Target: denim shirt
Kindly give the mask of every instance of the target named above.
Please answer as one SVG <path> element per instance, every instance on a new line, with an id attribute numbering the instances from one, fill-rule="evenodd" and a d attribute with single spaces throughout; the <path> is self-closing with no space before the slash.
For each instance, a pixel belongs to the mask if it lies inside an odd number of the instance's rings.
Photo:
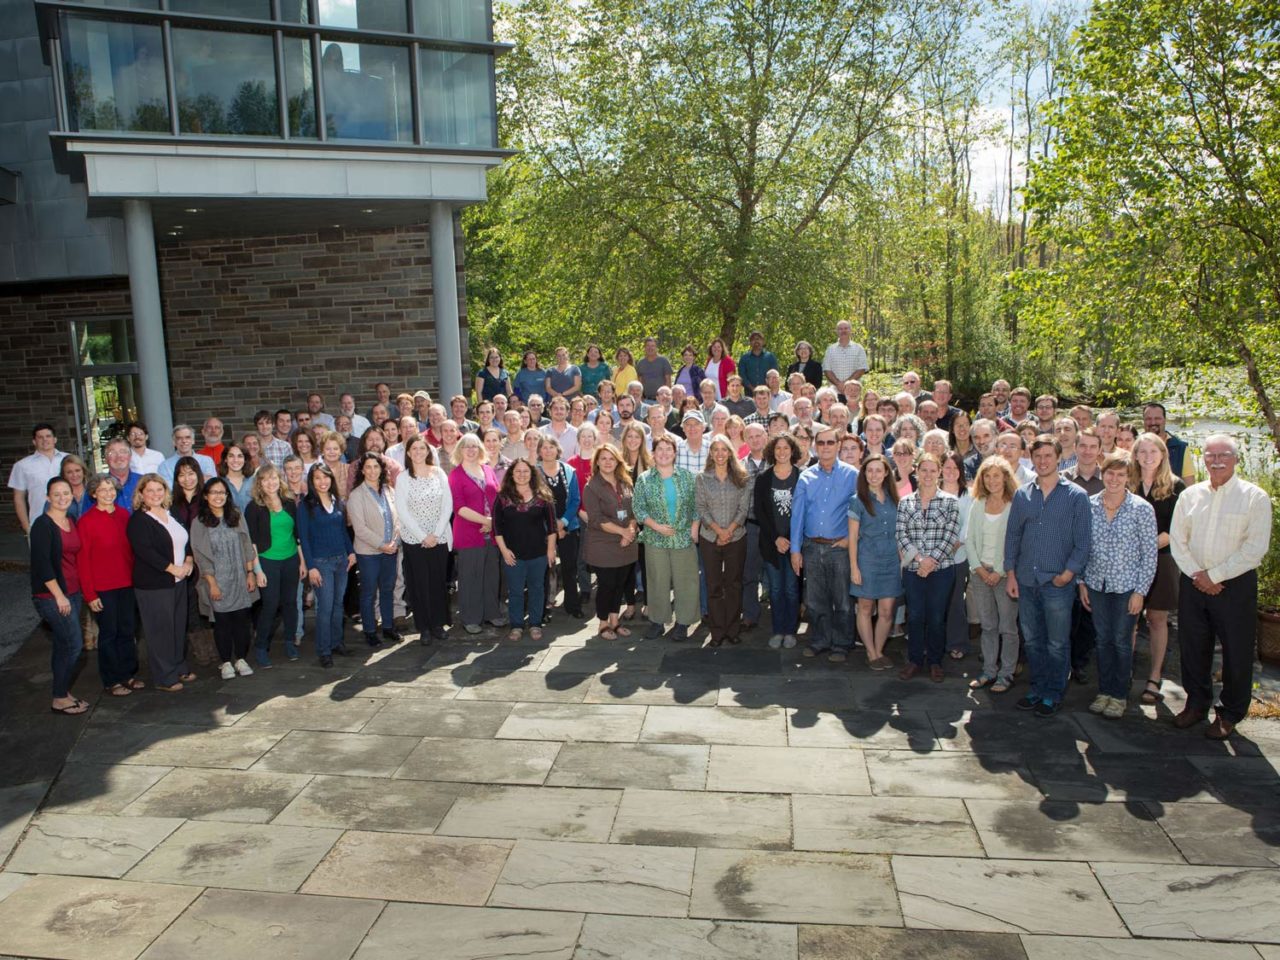
<path id="1" fill-rule="evenodd" d="M 1157 565 L 1157 529 L 1154 511 L 1151 504 L 1129 491 L 1115 516 L 1108 522 L 1101 493 L 1090 497 L 1091 545 L 1083 580 L 1088 587 L 1098 592 L 1146 595 L 1154 579 Z"/>
<path id="2" fill-rule="evenodd" d="M 1046 585 L 1066 569 L 1078 577 L 1082 574 L 1089 555 L 1091 526 L 1089 498 L 1081 488 L 1060 477 L 1048 497 L 1044 496 L 1036 479 L 1025 484 L 1014 494 L 1007 527 L 1004 555 L 1004 569 L 1014 571 L 1018 582 L 1032 585 Z"/>

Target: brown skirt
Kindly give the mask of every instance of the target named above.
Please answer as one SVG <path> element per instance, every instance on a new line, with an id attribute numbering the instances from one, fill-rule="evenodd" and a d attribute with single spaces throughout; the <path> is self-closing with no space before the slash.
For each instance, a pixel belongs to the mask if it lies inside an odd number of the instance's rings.
<path id="1" fill-rule="evenodd" d="M 1180 570 L 1170 553 L 1159 553 L 1157 563 L 1157 570 L 1154 581 L 1146 599 L 1145 609 L 1156 611 L 1172 611 L 1178 608 Z"/>

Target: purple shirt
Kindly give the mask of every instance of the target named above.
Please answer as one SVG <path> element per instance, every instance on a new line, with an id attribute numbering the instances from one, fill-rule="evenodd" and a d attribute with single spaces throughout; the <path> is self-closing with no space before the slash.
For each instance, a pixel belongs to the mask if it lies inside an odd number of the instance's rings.
<path id="1" fill-rule="evenodd" d="M 492 535 L 483 534 L 480 524 L 463 518 L 460 514 L 462 508 L 466 507 L 486 517 L 491 517 L 499 488 L 496 473 L 487 463 L 483 467 L 484 479 L 483 486 L 460 465 L 449 473 L 449 484 L 454 507 L 453 526 L 454 549 L 478 548 L 493 543 Z"/>

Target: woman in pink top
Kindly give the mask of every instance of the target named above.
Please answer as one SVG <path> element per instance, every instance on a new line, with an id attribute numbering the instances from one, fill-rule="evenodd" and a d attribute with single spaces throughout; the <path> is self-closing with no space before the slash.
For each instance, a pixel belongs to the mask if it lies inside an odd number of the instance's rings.
<path id="1" fill-rule="evenodd" d="M 454 454 L 457 459 L 456 467 L 449 475 L 449 484 L 454 508 L 453 535 L 458 585 L 458 615 L 467 633 L 474 635 L 482 632 L 484 620 L 495 626 L 505 626 L 500 603 L 500 563 L 499 552 L 492 533 L 492 515 L 499 488 L 495 472 L 487 463 L 482 442 L 475 434 L 466 434 L 459 440 Z"/>

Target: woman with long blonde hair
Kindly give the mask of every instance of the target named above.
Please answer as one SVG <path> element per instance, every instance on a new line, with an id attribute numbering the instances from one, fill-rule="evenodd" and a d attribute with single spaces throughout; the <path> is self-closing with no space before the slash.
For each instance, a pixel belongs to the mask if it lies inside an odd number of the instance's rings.
<path id="1" fill-rule="evenodd" d="M 630 635 L 630 629 L 619 624 L 619 612 L 627 582 L 634 577 L 634 566 L 638 558 L 638 527 L 633 510 L 633 481 L 619 449 L 610 442 L 596 448 L 592 461 L 591 476 L 584 489 L 583 504 L 586 520 L 585 552 L 588 564 L 596 572 L 597 586 L 595 601 L 600 636 L 607 641 Z"/>

